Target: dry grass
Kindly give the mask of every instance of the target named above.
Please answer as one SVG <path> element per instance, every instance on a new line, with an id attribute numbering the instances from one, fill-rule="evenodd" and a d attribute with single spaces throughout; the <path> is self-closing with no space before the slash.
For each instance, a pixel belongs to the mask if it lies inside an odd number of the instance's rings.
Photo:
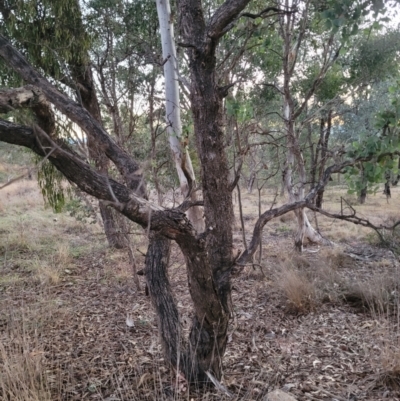
<path id="1" fill-rule="evenodd" d="M 1 323 L 5 324 L 7 328 L 5 332 L 0 331 L 0 399 L 12 401 L 52 401 L 50 377 L 46 368 L 45 354 L 41 340 L 54 312 L 54 303 L 43 302 L 42 298 L 39 303 L 31 307 L 3 309 L 0 318 Z"/>
<path id="2" fill-rule="evenodd" d="M 288 310 L 294 313 L 303 314 L 301 313 L 306 313 L 315 308 L 317 301 L 317 291 L 313 283 L 305 272 L 298 269 L 293 266 L 288 266 L 287 264 L 283 264 L 280 269 L 277 275 L 276 282 L 277 287 L 282 291 L 286 298 Z"/>
<path id="3" fill-rule="evenodd" d="M 19 401 L 51 401 L 52 399 L 49 384 L 46 377 L 46 370 L 43 362 L 44 352 L 39 349 L 31 349 L 26 339 L 21 332 L 18 337 L 14 337 L 14 344 L 19 344 L 7 348 L 0 342 L 0 397 L 2 400 Z"/>
<path id="4" fill-rule="evenodd" d="M 7 397 L 18 401 L 81 400 L 222 400 L 227 398 L 213 389 L 203 392 L 180 383 L 165 364 L 157 335 L 156 321 L 149 299 L 135 289 L 127 256 L 124 252 L 107 250 L 99 227 L 83 225 L 66 215 L 56 215 L 44 209 L 39 193 L 29 182 L 7 187 L 7 192 L 0 191 L 0 202 L 5 210 L 0 212 L 0 356 L 1 388 L 16 388 L 12 378 L 22 388 L 32 389 L 30 393 L 21 390 L 19 399 L 13 394 Z M 374 372 L 376 388 L 397 387 L 398 367 L 392 357 L 399 355 L 394 340 L 380 344 L 365 326 L 381 311 L 389 310 L 378 306 L 390 302 L 391 315 L 382 312 L 382 318 L 392 319 L 397 288 L 389 285 L 383 278 L 393 276 L 393 260 L 388 254 L 367 267 L 344 252 L 346 247 L 322 248 L 316 253 L 313 245 L 302 256 L 291 251 L 294 222 L 289 219 L 283 222 L 278 219 L 268 224 L 264 231 L 264 251 L 261 263 L 265 274 L 245 274 L 233 279 L 233 298 L 238 324 L 233 328 L 224 361 L 224 383 L 239 400 L 262 400 L 269 389 L 289 385 L 297 400 L 303 401 L 311 398 L 302 389 L 305 382 L 312 382 L 316 392 L 321 387 L 340 398 L 347 399 L 351 386 L 357 386 L 357 398 L 372 401 L 383 398 L 384 390 L 365 389 L 364 378 L 360 379 L 353 371 Z M 170 275 L 180 311 L 185 319 L 185 334 L 189 329 L 192 312 L 183 259 L 178 255 L 172 255 Z M 318 221 L 322 232 L 336 242 L 365 241 L 371 231 L 342 222 L 334 222 L 319 216 Z M 358 313 L 343 302 L 343 294 L 353 289 L 352 283 L 359 283 L 359 290 L 364 290 L 363 305 L 374 305 L 367 314 Z M 248 240 L 252 223 L 257 217 L 257 196 L 243 194 Z M 327 206 L 338 211 L 337 197 L 345 192 L 334 188 L 332 194 L 327 191 Z M 264 208 L 268 208 L 274 197 L 273 191 L 263 191 Z M 377 209 L 372 201 L 361 209 L 365 214 Z M 128 313 L 136 325 L 129 330 L 125 323 Z M 139 238 L 136 247 L 146 252 L 146 243 Z M 10 322 L 8 315 L 16 314 L 21 309 L 20 318 Z M 390 213 L 394 213 L 395 193 L 388 207 Z M 143 264 L 143 257 L 136 252 L 139 266 Z M 375 214 L 377 219 L 385 218 L 384 211 Z M 376 289 L 369 291 L 361 283 L 366 283 Z M 235 232 L 235 238 L 241 239 L 241 233 Z M 382 286 L 373 284 L 374 278 Z"/>
<path id="5" fill-rule="evenodd" d="M 377 316 L 397 313 L 400 302 L 400 277 L 398 271 L 392 272 L 390 274 L 386 273 L 376 275 L 365 281 L 357 281 L 349 282 L 344 297 L 345 300 L 357 307 L 361 307 L 369 310 Z"/>
<path id="6" fill-rule="evenodd" d="M 32 261 L 32 271 L 33 275 L 32 279 L 34 280 L 37 279 L 41 286 L 48 285 L 56 285 L 60 283 L 61 279 L 61 274 L 60 269 L 50 264 L 46 261 L 41 261 L 38 259 Z"/>
<path id="7" fill-rule="evenodd" d="M 400 347 L 387 344 L 382 350 L 380 361 L 381 361 L 381 365 L 374 385 L 378 387 L 383 387 L 389 388 L 396 391 L 400 391 Z"/>
<path id="8" fill-rule="evenodd" d="M 370 387 L 390 389 L 400 393 L 400 329 L 399 322 L 395 323 L 388 321 L 384 315 L 376 315 L 376 326 L 375 333 L 376 339 L 375 350 L 377 353 L 377 358 L 373 364 L 373 368 L 376 373 L 371 385 Z"/>
<path id="9" fill-rule="evenodd" d="M 333 270 L 351 267 L 354 262 L 344 251 L 342 247 L 336 246 L 330 247 L 325 248 L 320 251 L 320 259 L 325 261 L 326 264 Z"/>
<path id="10" fill-rule="evenodd" d="M 0 287 L 7 288 L 11 285 L 23 286 L 30 282 L 36 282 L 43 286 L 51 286 L 60 284 L 64 276 L 69 274 L 73 268 L 74 257 L 89 254 L 94 247 L 103 247 L 100 241 L 91 241 L 90 235 L 98 235 L 101 230 L 99 226 L 86 226 L 82 223 L 66 215 L 55 215 L 50 209 L 44 209 L 43 200 L 35 182 L 30 181 L 19 181 L 0 191 L 0 202 L 4 202 L 7 212 L 0 216 L 1 226 L 0 256 L 8 274 L 0 280 Z"/>

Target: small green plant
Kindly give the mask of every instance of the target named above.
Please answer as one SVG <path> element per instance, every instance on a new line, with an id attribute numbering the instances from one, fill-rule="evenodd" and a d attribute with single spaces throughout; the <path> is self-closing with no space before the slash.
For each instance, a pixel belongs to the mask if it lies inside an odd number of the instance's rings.
<path id="1" fill-rule="evenodd" d="M 96 217 L 96 212 L 93 206 L 89 202 L 85 202 L 82 198 L 78 197 L 74 197 L 67 201 L 65 205 L 65 211 L 69 212 L 70 216 L 74 217 L 78 221 L 85 223 L 94 224 L 97 222 Z"/>
<path id="2" fill-rule="evenodd" d="M 277 231 L 283 233 L 287 233 L 291 232 L 291 228 L 288 226 L 284 224 L 277 227 Z"/>

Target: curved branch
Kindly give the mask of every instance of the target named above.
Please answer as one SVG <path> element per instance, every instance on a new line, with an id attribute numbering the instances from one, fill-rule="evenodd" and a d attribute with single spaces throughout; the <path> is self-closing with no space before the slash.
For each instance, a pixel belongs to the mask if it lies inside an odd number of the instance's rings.
<path id="1" fill-rule="evenodd" d="M 74 122 L 89 136 L 95 139 L 99 146 L 114 163 L 131 188 L 138 188 L 138 193 L 143 194 L 145 193 L 141 176 L 142 174 L 139 164 L 135 161 L 110 138 L 101 125 L 93 116 L 79 104 L 73 101 L 60 92 L 35 70 L 26 60 L 8 41 L 4 36 L 0 35 L 0 55 L 8 65 L 16 72 L 27 82 L 40 88 L 48 101 Z"/>
<path id="2" fill-rule="evenodd" d="M 226 0 L 215 12 L 210 21 L 208 25 L 207 33 L 209 37 L 216 40 L 220 38 L 227 32 L 226 28 L 238 17 L 240 12 L 250 3 L 250 0 Z"/>
<path id="3" fill-rule="evenodd" d="M 145 228 L 156 231 L 167 238 L 174 239 L 180 244 L 184 243 L 186 245 L 192 241 L 196 241 L 194 229 L 182 211 L 178 209 L 165 209 L 158 206 L 137 195 L 124 185 L 98 172 L 62 141 L 52 140 L 39 126 L 31 127 L 15 124 L 0 118 L 0 141 L 29 148 L 39 155 L 45 157 L 69 180 L 74 183 L 83 191 L 99 199 L 103 200 L 133 221 Z"/>
<path id="4" fill-rule="evenodd" d="M 382 229 L 390 231 L 394 230 L 398 226 L 400 225 L 400 220 L 396 222 L 390 226 L 388 226 L 381 224 L 378 226 L 375 225 L 367 219 L 356 216 L 356 210 L 351 206 L 352 212 L 353 213 L 345 215 L 346 214 L 331 213 L 327 211 L 317 207 L 312 204 L 307 204 L 306 207 L 327 217 L 335 219 L 347 221 L 352 223 L 356 225 L 362 225 L 360 226 L 371 228 L 378 232 L 378 231 Z"/>
<path id="5" fill-rule="evenodd" d="M 280 207 L 269 210 L 265 212 L 261 215 L 257 221 L 253 230 L 253 235 L 250 243 L 247 250 L 243 252 L 236 262 L 236 265 L 242 266 L 247 264 L 251 259 L 255 253 L 258 247 L 260 242 L 260 238 L 262 234 L 262 230 L 267 223 L 274 218 L 285 214 L 291 211 L 304 207 L 308 204 L 306 200 L 302 200 L 284 205 Z"/>

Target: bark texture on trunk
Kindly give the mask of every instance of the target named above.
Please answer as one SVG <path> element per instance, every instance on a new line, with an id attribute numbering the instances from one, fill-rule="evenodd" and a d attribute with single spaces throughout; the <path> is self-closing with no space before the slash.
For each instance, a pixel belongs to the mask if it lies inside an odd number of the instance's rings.
<path id="1" fill-rule="evenodd" d="M 329 140 L 331 132 L 332 120 L 332 110 L 329 109 L 326 124 L 326 129 L 325 126 L 325 120 L 321 118 L 321 127 L 320 138 L 319 143 L 317 147 L 317 152 L 321 152 L 320 153 L 321 157 L 319 163 L 319 170 L 318 181 L 322 176 L 325 169 L 328 157 L 328 148 Z M 323 199 L 325 188 L 322 188 L 318 190 L 315 203 L 317 208 L 322 208 Z M 316 160 L 318 160 L 318 153 L 317 154 Z"/>
<path id="2" fill-rule="evenodd" d="M 232 229 L 233 215 L 232 194 L 229 176 L 229 170 L 224 148 L 224 136 L 222 128 L 222 99 L 228 94 L 216 85 L 216 66 L 215 51 L 220 37 L 224 34 L 224 30 L 239 14 L 250 0 L 228 0 L 220 6 L 206 24 L 200 0 L 180 0 L 178 4 L 181 33 L 184 41 L 187 45 L 191 77 L 190 95 L 197 150 L 201 164 L 201 174 L 204 204 L 205 232 L 199 236 L 197 243 L 180 244 L 186 259 L 190 292 L 194 303 L 195 315 L 189 340 L 189 358 L 192 371 L 199 381 L 206 380 L 206 371 L 210 372 L 219 380 L 222 374 L 222 358 L 226 349 L 228 324 L 230 315 L 230 272 L 234 263 L 232 255 L 233 246 Z"/>
<path id="3" fill-rule="evenodd" d="M 181 359 L 185 353 L 185 346 L 183 342 L 178 310 L 172 292 L 168 274 L 168 270 L 170 250 L 170 240 L 155 233 L 150 233 L 150 242 L 147 250 L 145 264 L 145 272 L 146 280 L 150 296 L 157 315 L 158 326 L 162 344 L 167 361 L 176 369 L 184 370 L 185 366 Z"/>
<path id="4" fill-rule="evenodd" d="M 73 69 L 73 77 L 77 84 L 82 105 L 102 126 L 102 119 L 98 100 L 94 85 L 92 71 L 90 65 L 75 65 Z M 99 201 L 99 207 L 107 240 L 110 246 L 119 249 L 125 248 L 127 245 L 126 237 L 122 230 L 120 219 L 115 212 L 101 201 Z M 90 157 L 94 162 L 97 169 L 108 176 L 109 160 L 98 142 L 88 135 L 88 148 Z"/>

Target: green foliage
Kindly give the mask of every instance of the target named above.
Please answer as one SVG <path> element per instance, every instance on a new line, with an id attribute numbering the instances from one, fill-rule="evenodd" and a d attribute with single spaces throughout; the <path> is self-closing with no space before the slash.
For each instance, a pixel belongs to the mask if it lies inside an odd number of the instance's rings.
<path id="1" fill-rule="evenodd" d="M 315 95 L 318 101 L 323 102 L 327 102 L 333 99 L 338 95 L 339 95 L 343 88 L 345 83 L 345 79 L 343 75 L 343 71 L 340 65 L 335 64 L 326 74 L 323 80 L 316 90 Z M 320 72 L 322 68 L 317 64 L 313 63 L 306 68 L 305 78 L 300 80 L 299 84 L 299 88 L 304 96 L 308 91 Z"/>
<path id="2" fill-rule="evenodd" d="M 320 12 L 321 19 L 324 20 L 326 29 L 334 33 L 340 32 L 343 40 L 347 40 L 352 36 L 358 34 L 360 23 L 372 12 L 375 19 L 379 14 L 384 12 L 384 4 L 383 0 L 360 0 L 356 1 L 350 0 L 326 0 L 326 1 L 316 3 L 316 7 Z M 378 20 L 374 27 L 378 29 L 379 25 Z"/>
<path id="3" fill-rule="evenodd" d="M 84 202 L 82 198 L 78 196 L 72 196 L 65 204 L 64 210 L 69 212 L 70 216 L 74 217 L 78 221 L 83 223 L 96 224 L 97 220 L 96 219 L 96 212 L 92 205 L 88 202 Z"/>
<path id="4" fill-rule="evenodd" d="M 228 97 L 225 104 L 228 117 L 229 116 L 234 116 L 240 124 L 249 120 L 253 117 L 254 111 L 251 102 L 240 99 Z"/>
<path id="5" fill-rule="evenodd" d="M 400 31 L 394 30 L 381 34 L 370 34 L 357 43 L 356 47 L 351 53 L 351 57 L 349 69 L 350 77 L 349 81 L 352 85 L 368 82 L 372 80 L 378 82 L 397 75 L 398 71 L 400 46 Z"/>
<path id="6" fill-rule="evenodd" d="M 11 11 L 3 26 L 2 32 L 10 36 L 18 48 L 25 51 L 29 61 L 56 79 L 64 78 L 67 73 L 66 68 L 71 65 L 84 65 L 88 63 L 87 53 L 90 46 L 90 39 L 83 27 L 81 11 L 78 0 L 15 0 Z"/>
<path id="7" fill-rule="evenodd" d="M 385 130 L 385 134 L 390 141 L 394 145 L 392 146 L 397 146 L 399 141 L 400 117 L 400 78 L 393 85 L 389 87 L 390 101 L 390 108 L 382 111 L 377 114 L 376 119 L 376 127 L 379 129 L 383 129 L 387 128 L 389 132 L 387 133 Z"/>
<path id="8" fill-rule="evenodd" d="M 64 188 L 63 184 L 65 180 L 64 176 L 47 160 L 39 165 L 38 172 L 38 183 L 42 193 L 45 205 L 51 207 L 55 213 L 60 213 L 65 205 L 66 197 L 69 191 Z M 40 163 L 40 159 L 37 159 L 37 163 Z"/>
<path id="9" fill-rule="evenodd" d="M 398 164 L 394 154 L 399 151 L 400 143 L 400 80 L 395 85 L 390 88 L 391 95 L 390 108 L 381 111 L 376 115 L 374 127 L 378 130 L 378 134 L 365 136 L 358 141 L 353 142 L 351 150 L 348 152 L 348 156 L 354 158 L 368 158 L 372 159 L 356 166 L 348 168 L 345 175 L 350 187 L 350 192 L 357 192 L 362 188 L 367 186 L 371 189 L 376 190 L 376 184 L 381 183 L 385 180 L 386 176 L 389 171 L 396 175 L 398 174 L 397 168 Z"/>

